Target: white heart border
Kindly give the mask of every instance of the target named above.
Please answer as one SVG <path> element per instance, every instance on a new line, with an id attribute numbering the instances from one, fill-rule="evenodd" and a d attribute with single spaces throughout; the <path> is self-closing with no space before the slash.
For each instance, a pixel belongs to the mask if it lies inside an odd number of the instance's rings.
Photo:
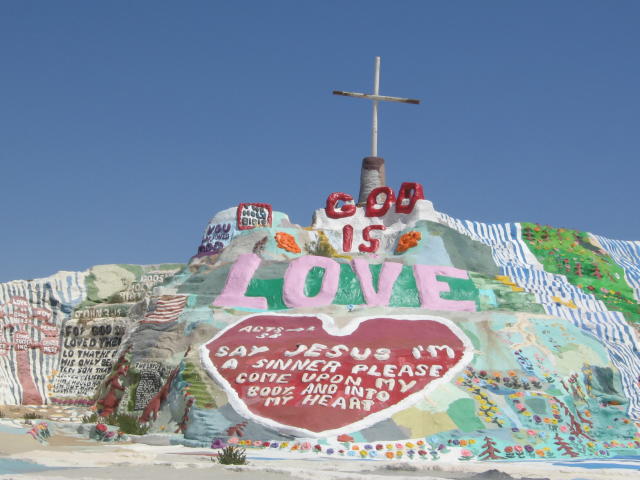
<path id="1" fill-rule="evenodd" d="M 416 403 L 441 384 L 449 382 L 452 378 L 469 364 L 473 357 L 473 345 L 464 332 L 450 320 L 445 318 L 427 315 L 381 315 L 358 317 L 349 322 L 344 328 L 338 328 L 335 324 L 333 318 L 325 314 L 285 314 L 277 312 L 265 312 L 248 315 L 222 329 L 212 338 L 200 347 L 200 354 L 202 363 L 209 376 L 221 386 L 226 393 L 230 403 L 237 413 L 266 427 L 275 429 L 282 433 L 306 437 L 328 437 L 344 433 L 354 432 L 371 426 Z M 229 330 L 248 319 L 263 316 L 294 317 L 311 317 L 320 319 L 324 330 L 333 336 L 344 336 L 352 333 L 365 321 L 378 318 L 384 318 L 402 320 L 428 320 L 438 322 L 448 327 L 462 342 L 464 346 L 464 353 L 459 362 L 448 370 L 445 375 L 430 382 L 421 390 L 411 394 L 399 402 L 387 408 L 371 414 L 352 423 L 336 429 L 315 432 L 302 428 L 284 424 L 271 419 L 254 414 L 247 406 L 230 383 L 218 371 L 209 357 L 209 351 L 206 346 L 220 337 Z"/>

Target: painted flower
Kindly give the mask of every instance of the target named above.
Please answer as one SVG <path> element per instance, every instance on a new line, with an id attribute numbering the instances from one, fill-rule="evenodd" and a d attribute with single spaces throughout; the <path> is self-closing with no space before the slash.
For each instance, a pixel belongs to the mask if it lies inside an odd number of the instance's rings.
<path id="1" fill-rule="evenodd" d="M 221 449 L 226 447 L 225 441 L 219 438 L 215 438 L 212 442 L 211 447 L 213 449 Z"/>
<path id="2" fill-rule="evenodd" d="M 402 253 L 413 247 L 417 246 L 422 237 L 420 232 L 415 231 L 411 231 L 404 234 L 399 238 L 398 244 L 396 248 L 396 253 Z"/>
<path id="3" fill-rule="evenodd" d="M 326 451 L 326 452 L 328 455 L 332 455 L 335 452 L 333 448 L 328 448 Z"/>
<path id="4" fill-rule="evenodd" d="M 466 458 L 470 458 L 474 455 L 473 454 L 470 450 L 466 449 L 462 449 L 460 452 L 461 457 Z"/>
<path id="5" fill-rule="evenodd" d="M 278 247 L 292 253 L 301 253 L 301 250 L 295 240 L 295 237 L 287 233 L 283 232 L 276 232 L 275 239 Z"/>
<path id="6" fill-rule="evenodd" d="M 390 459 L 393 459 L 394 457 L 394 456 L 393 452 L 389 451 L 385 453 L 385 456 Z"/>
<path id="7" fill-rule="evenodd" d="M 108 429 L 108 428 L 105 424 L 101 423 L 97 423 L 95 427 L 96 431 L 102 433 L 106 432 Z"/>
<path id="8" fill-rule="evenodd" d="M 232 445 L 235 445 L 239 443 L 239 438 L 237 437 L 232 437 L 228 439 L 228 443 Z"/>
<path id="9" fill-rule="evenodd" d="M 524 448 L 520 445 L 515 445 L 514 448 L 517 453 L 522 453 L 523 449 Z"/>

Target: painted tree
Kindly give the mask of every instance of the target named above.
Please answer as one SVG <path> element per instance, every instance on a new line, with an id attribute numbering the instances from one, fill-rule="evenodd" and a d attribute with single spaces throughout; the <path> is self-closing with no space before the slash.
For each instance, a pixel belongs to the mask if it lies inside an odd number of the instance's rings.
<path id="1" fill-rule="evenodd" d="M 39 405 L 44 403 L 43 397 L 37 388 L 32 372 L 30 350 L 37 349 L 46 355 L 55 355 L 59 353 L 59 328 L 51 322 L 52 312 L 46 308 L 33 306 L 27 298 L 20 296 L 12 296 L 0 310 L 0 356 L 8 355 L 10 351 L 14 351 L 17 377 L 22 389 L 21 405 Z"/>
<path id="2" fill-rule="evenodd" d="M 183 361 L 181 361 L 171 372 L 167 380 L 158 392 L 148 403 L 139 419 L 139 423 L 146 423 L 154 421 L 157 419 L 158 413 L 162 405 L 168 398 L 173 381 L 175 380 L 183 367 Z M 190 344 L 184 354 L 183 359 L 187 357 L 191 350 Z"/>
<path id="3" fill-rule="evenodd" d="M 244 434 L 244 430 L 248 424 L 247 420 L 242 422 L 228 428 L 226 432 L 228 436 L 235 436 L 242 437 Z"/>
<path id="4" fill-rule="evenodd" d="M 125 387 L 122 382 L 126 379 L 129 369 L 129 361 L 126 357 L 127 351 L 125 351 L 119 358 L 112 372 L 104 381 L 102 389 L 104 393 L 100 396 L 96 403 L 98 414 L 106 418 L 116 412 L 124 393 Z"/>
<path id="5" fill-rule="evenodd" d="M 557 432 L 554 439 L 557 440 L 553 443 L 559 446 L 558 447 L 557 450 L 562 451 L 562 455 L 573 457 L 577 457 L 579 454 L 573 450 L 571 446 L 561 438 Z"/>
<path id="6" fill-rule="evenodd" d="M 485 442 L 482 447 L 484 450 L 477 457 L 483 460 L 491 459 L 494 460 L 499 459 L 503 459 L 505 458 L 496 454 L 502 451 L 495 447 L 496 443 L 489 437 L 485 435 Z"/>
<path id="7" fill-rule="evenodd" d="M 565 414 L 569 419 L 570 423 L 570 433 L 576 436 L 581 436 L 589 440 L 594 441 L 594 438 L 587 433 L 586 433 L 581 424 L 577 421 L 575 417 L 566 404 L 556 396 L 550 396 L 562 407 Z M 579 411 L 576 410 L 578 413 L 579 418 L 590 425 L 593 423 L 580 415 Z"/>

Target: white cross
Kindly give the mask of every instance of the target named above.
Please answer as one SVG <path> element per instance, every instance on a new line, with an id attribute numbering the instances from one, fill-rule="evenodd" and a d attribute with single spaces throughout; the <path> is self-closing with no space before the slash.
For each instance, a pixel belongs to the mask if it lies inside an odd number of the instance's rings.
<path id="1" fill-rule="evenodd" d="M 371 156 L 376 158 L 377 154 L 378 120 L 378 105 L 379 101 L 388 101 L 415 104 L 419 104 L 421 100 L 405 98 L 385 96 L 379 95 L 380 67 L 380 57 L 375 57 L 374 80 L 374 94 L 368 94 L 349 92 L 334 90 L 333 94 L 373 100 L 372 136 L 371 141 Z"/>

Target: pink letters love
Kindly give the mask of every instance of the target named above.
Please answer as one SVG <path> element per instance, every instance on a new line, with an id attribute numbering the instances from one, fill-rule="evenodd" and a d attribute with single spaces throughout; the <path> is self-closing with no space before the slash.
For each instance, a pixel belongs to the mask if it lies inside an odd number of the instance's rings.
<path id="1" fill-rule="evenodd" d="M 340 276 L 340 264 L 331 258 L 308 255 L 297 258 L 290 263 L 284 275 L 283 299 L 288 308 L 305 307 L 320 307 L 330 305 L 335 297 L 338 289 Z M 437 280 L 436 275 L 462 279 L 468 279 L 467 271 L 447 266 L 414 265 L 413 269 L 422 307 L 430 310 L 476 311 L 475 301 L 450 300 L 442 298 L 441 293 L 449 291 L 449 285 L 445 282 Z M 262 261 L 258 255 L 252 253 L 240 255 L 230 270 L 224 289 L 213 302 L 214 306 L 240 307 L 266 310 L 268 306 L 266 298 L 245 296 L 250 281 Z M 353 259 L 352 266 L 361 286 L 365 301 L 368 306 L 388 306 L 391 297 L 393 286 L 402 269 L 402 264 L 394 262 L 384 262 L 380 273 L 377 291 L 374 287 L 368 263 L 362 259 Z M 314 297 L 307 296 L 304 291 L 307 275 L 313 267 L 324 268 L 324 274 L 320 290 Z"/>

